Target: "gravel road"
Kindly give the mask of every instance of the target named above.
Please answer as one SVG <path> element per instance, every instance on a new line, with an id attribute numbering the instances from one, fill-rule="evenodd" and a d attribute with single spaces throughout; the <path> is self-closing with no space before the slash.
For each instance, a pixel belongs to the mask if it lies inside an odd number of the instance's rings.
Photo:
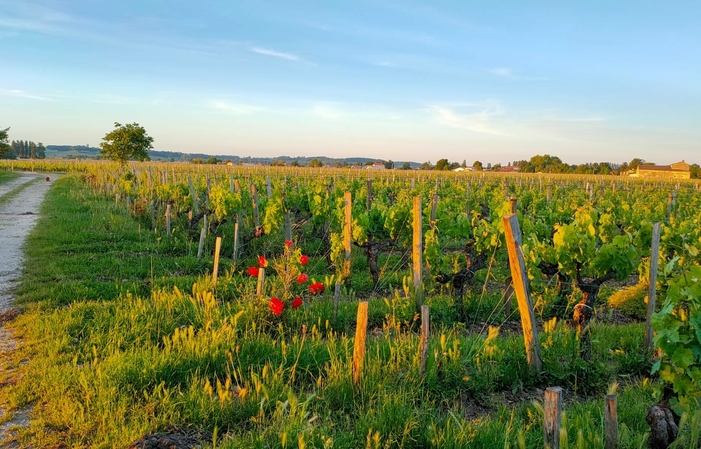
<path id="1" fill-rule="evenodd" d="M 0 185 L 0 198 L 12 190 L 24 184 L 42 178 L 26 188 L 7 202 L 0 204 L 0 313 L 7 311 L 12 307 L 12 289 L 15 285 L 21 273 L 23 258 L 22 248 L 27 236 L 36 223 L 41 203 L 57 175 L 51 175 L 51 182 L 43 181 L 45 174 L 29 173 L 22 173 L 20 177 L 7 183 Z"/>
<path id="2" fill-rule="evenodd" d="M 44 181 L 46 174 L 22 173 L 19 178 L 0 185 L 0 316 L 10 315 L 13 313 L 6 314 L 13 306 L 13 290 L 21 274 L 23 259 L 23 246 L 28 235 L 36 223 L 42 201 L 57 176 L 50 175 L 51 182 Z M 0 449 L 20 447 L 15 438 L 17 429 L 29 426 L 29 414 L 32 406 L 27 406 L 14 412 L 10 418 L 3 416 L 7 413 L 6 404 L 0 404 L 0 418 L 4 421 L 0 425 Z M 0 368 L 11 380 L 15 369 L 11 354 L 16 347 L 17 342 L 10 332 L 0 322 Z M 19 186 L 33 182 L 8 201 L 2 201 L 2 197 Z"/>

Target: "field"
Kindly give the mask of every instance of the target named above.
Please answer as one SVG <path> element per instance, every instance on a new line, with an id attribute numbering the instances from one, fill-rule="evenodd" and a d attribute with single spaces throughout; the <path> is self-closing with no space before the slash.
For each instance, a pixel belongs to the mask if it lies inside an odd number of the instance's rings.
<path id="1" fill-rule="evenodd" d="M 73 173 L 57 181 L 42 207 L 41 217 L 26 246 L 27 261 L 15 298 L 23 313 L 6 324 L 23 343 L 13 355 L 12 370 L 0 373 L 0 398 L 14 410 L 33 405 L 31 425 L 20 432 L 20 444 L 35 447 L 125 447 L 154 434 L 210 447 L 457 448 L 543 448 L 544 389 L 557 386 L 565 391 L 559 447 L 604 447 L 604 396 L 617 394 L 618 448 L 648 447 L 647 409 L 661 399 L 663 385 L 674 387 L 673 409 L 685 416 L 676 447 L 699 447 L 701 376 L 701 294 L 696 275 L 701 258 L 701 192 L 696 182 L 665 183 L 607 177 L 450 173 L 254 167 L 206 167 L 183 164 L 135 164 L 127 168 L 103 162 L 4 162 L 0 162 L 0 184 L 9 180 L 14 169 Z M 513 296 L 503 217 L 516 210 L 543 368 L 535 371 L 527 357 L 517 299 Z M 655 222 L 661 223 L 655 349 L 645 349 L 646 292 Z M 427 346 L 422 346 L 420 305 L 428 305 L 431 319 Z M 367 302 L 367 336 L 358 317 Z"/>

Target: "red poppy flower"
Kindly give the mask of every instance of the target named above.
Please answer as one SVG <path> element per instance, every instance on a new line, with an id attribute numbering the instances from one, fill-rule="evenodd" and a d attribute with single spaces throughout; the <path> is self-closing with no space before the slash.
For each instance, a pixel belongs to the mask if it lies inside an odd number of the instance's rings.
<path id="1" fill-rule="evenodd" d="M 290 240 L 286 240 L 285 242 L 285 246 L 289 248 L 293 245 L 293 242 Z"/>
<path id="2" fill-rule="evenodd" d="M 309 293 L 313 295 L 316 295 L 320 293 L 323 293 L 324 289 L 324 284 L 320 282 L 315 282 L 310 285 L 308 289 Z"/>
<path id="3" fill-rule="evenodd" d="M 308 281 L 308 275 L 304 273 L 303 273 L 298 276 L 297 281 L 298 284 L 302 284 Z"/>
<path id="4" fill-rule="evenodd" d="M 295 309 L 302 305 L 303 303 L 303 302 L 302 298 L 298 297 L 295 297 L 291 304 L 291 306 Z"/>
<path id="5" fill-rule="evenodd" d="M 256 277 L 259 275 L 259 271 L 258 267 L 252 266 L 250 266 L 247 270 L 248 274 L 251 276 Z"/>
<path id="6" fill-rule="evenodd" d="M 308 256 L 304 255 L 301 255 L 300 258 L 300 262 L 302 265 L 306 265 L 308 262 Z"/>
<path id="7" fill-rule="evenodd" d="M 265 256 L 260 255 L 258 259 L 258 263 L 259 267 L 263 268 L 268 266 L 268 262 Z"/>
<path id="8" fill-rule="evenodd" d="M 277 298 L 271 298 L 269 305 L 270 309 L 274 315 L 280 315 L 282 312 L 284 308 L 284 303 L 280 300 Z"/>

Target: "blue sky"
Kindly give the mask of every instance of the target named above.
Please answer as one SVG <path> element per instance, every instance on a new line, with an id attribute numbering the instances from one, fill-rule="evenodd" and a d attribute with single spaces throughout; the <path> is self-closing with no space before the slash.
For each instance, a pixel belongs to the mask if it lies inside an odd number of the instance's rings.
<path id="1" fill-rule="evenodd" d="M 602 161 L 621 162 L 637 157 L 663 164 L 683 159 L 701 164 L 701 2 L 589 1 L 585 2 L 359 1 L 200 1 L 0 0 L 0 127 L 11 126 L 10 138 L 40 141 L 46 144 L 98 144 L 115 122 L 141 124 L 155 140 L 155 149 L 246 156 L 319 155 L 437 162 L 440 157 L 455 161 L 503 163 L 548 153 L 571 163 Z"/>

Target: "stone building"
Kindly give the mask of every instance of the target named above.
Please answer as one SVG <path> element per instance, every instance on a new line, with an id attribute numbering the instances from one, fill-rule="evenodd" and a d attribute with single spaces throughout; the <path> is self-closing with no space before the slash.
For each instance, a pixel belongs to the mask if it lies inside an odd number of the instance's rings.
<path id="1" fill-rule="evenodd" d="M 682 161 L 668 165 L 655 165 L 651 164 L 639 165 L 635 171 L 629 173 L 629 177 L 636 177 L 652 179 L 690 179 L 691 175 L 689 163 L 688 165 L 683 159 Z"/>

